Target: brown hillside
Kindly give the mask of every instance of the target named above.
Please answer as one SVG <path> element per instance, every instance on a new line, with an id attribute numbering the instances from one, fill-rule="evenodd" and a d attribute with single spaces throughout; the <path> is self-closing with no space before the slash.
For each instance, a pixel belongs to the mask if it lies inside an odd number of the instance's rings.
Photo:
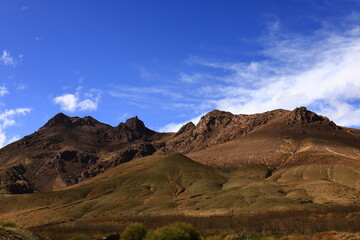
<path id="1" fill-rule="evenodd" d="M 154 154 L 161 155 L 178 152 L 186 154 L 196 161 L 249 177 L 265 179 L 279 170 L 284 171 L 295 166 L 320 165 L 354 167 L 358 170 L 360 153 L 360 131 L 337 126 L 327 118 L 309 111 L 302 107 L 292 111 L 278 110 L 252 115 L 235 115 L 231 113 L 215 110 L 203 116 L 197 125 L 189 123 L 184 126 L 176 133 L 158 133 L 145 127 L 144 123 L 136 117 L 129 119 L 115 127 L 101 123 L 90 117 L 69 117 L 60 113 L 55 116 L 36 132 L 12 144 L 0 149 L 0 192 L 21 193 L 41 192 L 61 189 L 98 175 L 106 170 L 133 159 Z"/>

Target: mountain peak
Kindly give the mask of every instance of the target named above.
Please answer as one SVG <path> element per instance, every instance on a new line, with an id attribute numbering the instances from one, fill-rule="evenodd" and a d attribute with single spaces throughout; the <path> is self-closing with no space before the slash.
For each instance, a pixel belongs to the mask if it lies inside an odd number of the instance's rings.
<path id="1" fill-rule="evenodd" d="M 125 125 L 131 129 L 136 130 L 141 132 L 145 130 L 146 128 L 144 122 L 140 120 L 137 116 L 130 118 L 126 120 Z"/>
<path id="2" fill-rule="evenodd" d="M 194 130 L 195 130 L 196 127 L 194 123 L 193 122 L 189 122 L 187 123 L 180 128 L 176 134 L 177 135 L 179 135 L 186 132 L 190 132 Z"/>
<path id="3" fill-rule="evenodd" d="M 117 137 L 117 138 L 122 139 L 126 141 L 131 141 L 137 139 L 139 139 L 145 137 L 145 138 L 150 136 L 154 134 L 155 132 L 149 129 L 145 126 L 144 122 L 140 120 L 137 116 L 136 116 L 126 120 L 125 123 L 121 123 L 116 127 Z"/>
<path id="4" fill-rule="evenodd" d="M 44 126 L 45 127 L 62 126 L 72 127 L 72 123 L 71 118 L 63 113 L 61 113 L 61 112 L 57 114 L 47 122 Z"/>
<path id="5" fill-rule="evenodd" d="M 93 126 L 99 123 L 98 121 L 90 116 L 86 116 L 82 118 L 78 117 L 70 117 L 66 115 L 63 113 L 58 113 L 45 124 L 44 127 L 48 127 L 61 126 L 69 127 L 88 126 Z"/>
<path id="6" fill-rule="evenodd" d="M 321 116 L 311 111 L 307 110 L 307 108 L 302 106 L 295 109 L 291 112 L 291 118 L 296 122 L 303 123 L 307 123 L 319 121 L 327 121 L 331 122 L 326 118 Z"/>
<path id="7" fill-rule="evenodd" d="M 232 113 L 224 111 L 216 110 L 214 110 L 201 117 L 200 121 L 199 122 L 196 127 L 197 129 L 201 131 L 205 130 L 209 130 L 213 128 L 215 128 L 221 125 L 226 125 L 231 121 L 234 116 Z"/>

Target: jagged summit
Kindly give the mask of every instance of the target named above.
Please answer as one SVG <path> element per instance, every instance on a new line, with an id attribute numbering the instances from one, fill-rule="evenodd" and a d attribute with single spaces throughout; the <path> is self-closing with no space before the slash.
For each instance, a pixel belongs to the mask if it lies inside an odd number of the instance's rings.
<path id="1" fill-rule="evenodd" d="M 138 139 L 146 139 L 154 135 L 156 132 L 146 127 L 143 121 L 142 121 L 136 116 L 126 120 L 125 123 L 120 123 L 115 129 L 115 134 L 116 138 L 121 139 L 124 141 L 132 141 Z"/>
<path id="2" fill-rule="evenodd" d="M 70 117 L 66 115 L 63 113 L 58 113 L 46 123 L 43 127 L 44 128 L 45 126 L 45 128 L 57 126 L 71 127 L 88 126 L 95 126 L 95 125 L 100 123 L 95 119 L 90 116 L 86 116 L 82 118 L 78 117 Z"/>
<path id="3" fill-rule="evenodd" d="M 146 131 L 146 128 L 144 122 L 140 120 L 137 116 L 130 118 L 126 120 L 125 125 L 129 128 L 137 131 L 142 132 Z"/>
<path id="4" fill-rule="evenodd" d="M 192 131 L 196 128 L 195 124 L 193 122 L 189 122 L 187 123 L 180 128 L 176 134 L 177 135 L 179 135 L 187 132 Z"/>
<path id="5" fill-rule="evenodd" d="M 72 126 L 72 123 L 71 118 L 63 113 L 58 113 L 45 124 L 44 127 L 62 126 Z"/>
<path id="6" fill-rule="evenodd" d="M 301 123 L 308 123 L 315 122 L 320 121 L 318 122 L 323 122 L 327 123 L 331 125 L 336 125 L 326 117 L 319 115 L 311 111 L 307 110 L 307 108 L 302 106 L 293 110 L 290 115 L 290 117 L 294 122 Z"/>

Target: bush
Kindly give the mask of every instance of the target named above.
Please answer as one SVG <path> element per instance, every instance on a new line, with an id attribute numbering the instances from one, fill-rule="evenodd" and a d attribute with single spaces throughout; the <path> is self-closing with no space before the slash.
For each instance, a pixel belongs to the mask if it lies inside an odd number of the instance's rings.
<path id="1" fill-rule="evenodd" d="M 148 229 L 142 224 L 137 223 L 126 227 L 122 233 L 121 235 L 121 239 L 124 240 L 143 240 L 145 237 L 148 231 Z"/>
<path id="2" fill-rule="evenodd" d="M 75 235 L 72 239 L 73 240 L 88 240 L 88 236 L 84 234 L 79 234 Z"/>
<path id="3" fill-rule="evenodd" d="M 17 227 L 16 223 L 8 221 L 6 222 L 0 222 L 0 226 L 5 227 L 12 228 L 16 228 Z"/>
<path id="4" fill-rule="evenodd" d="M 146 240 L 200 240 L 200 236 L 196 230 L 191 224 L 183 223 L 179 222 L 181 223 L 176 223 L 166 226 L 163 227 L 154 232 L 149 232 L 146 237 Z"/>

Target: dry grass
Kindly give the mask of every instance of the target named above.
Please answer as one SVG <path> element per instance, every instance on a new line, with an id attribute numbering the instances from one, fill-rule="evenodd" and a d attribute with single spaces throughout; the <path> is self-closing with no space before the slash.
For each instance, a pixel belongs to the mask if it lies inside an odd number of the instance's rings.
<path id="1" fill-rule="evenodd" d="M 359 240 L 360 238 L 360 233 L 348 233 L 340 232 L 330 231 L 328 232 L 324 232 L 315 234 L 312 238 L 311 240 Z"/>
<path id="2" fill-rule="evenodd" d="M 55 240 L 65 239 L 66 235 L 71 236 L 77 233 L 87 233 L 93 235 L 104 235 L 116 232 L 121 232 L 129 223 L 140 222 L 150 228 L 155 229 L 174 222 L 187 222 L 193 224 L 203 236 L 226 236 L 230 235 L 243 237 L 261 234 L 266 236 L 275 235 L 281 236 L 294 234 L 310 236 L 320 232 L 327 232 L 319 235 L 315 235 L 313 239 L 317 240 L 328 239 L 323 237 L 323 235 L 331 236 L 331 231 L 345 232 L 354 233 L 359 231 L 360 215 L 360 207 L 337 207 L 313 211 L 307 210 L 271 211 L 265 213 L 237 216 L 221 216 L 199 217 L 191 217 L 183 215 L 153 216 L 119 216 L 96 218 L 87 218 L 60 224 L 43 226 L 31 229 L 42 236 L 48 236 Z M 283 237 L 283 240 L 306 240 L 311 238 L 304 236 L 294 236 Z"/>

